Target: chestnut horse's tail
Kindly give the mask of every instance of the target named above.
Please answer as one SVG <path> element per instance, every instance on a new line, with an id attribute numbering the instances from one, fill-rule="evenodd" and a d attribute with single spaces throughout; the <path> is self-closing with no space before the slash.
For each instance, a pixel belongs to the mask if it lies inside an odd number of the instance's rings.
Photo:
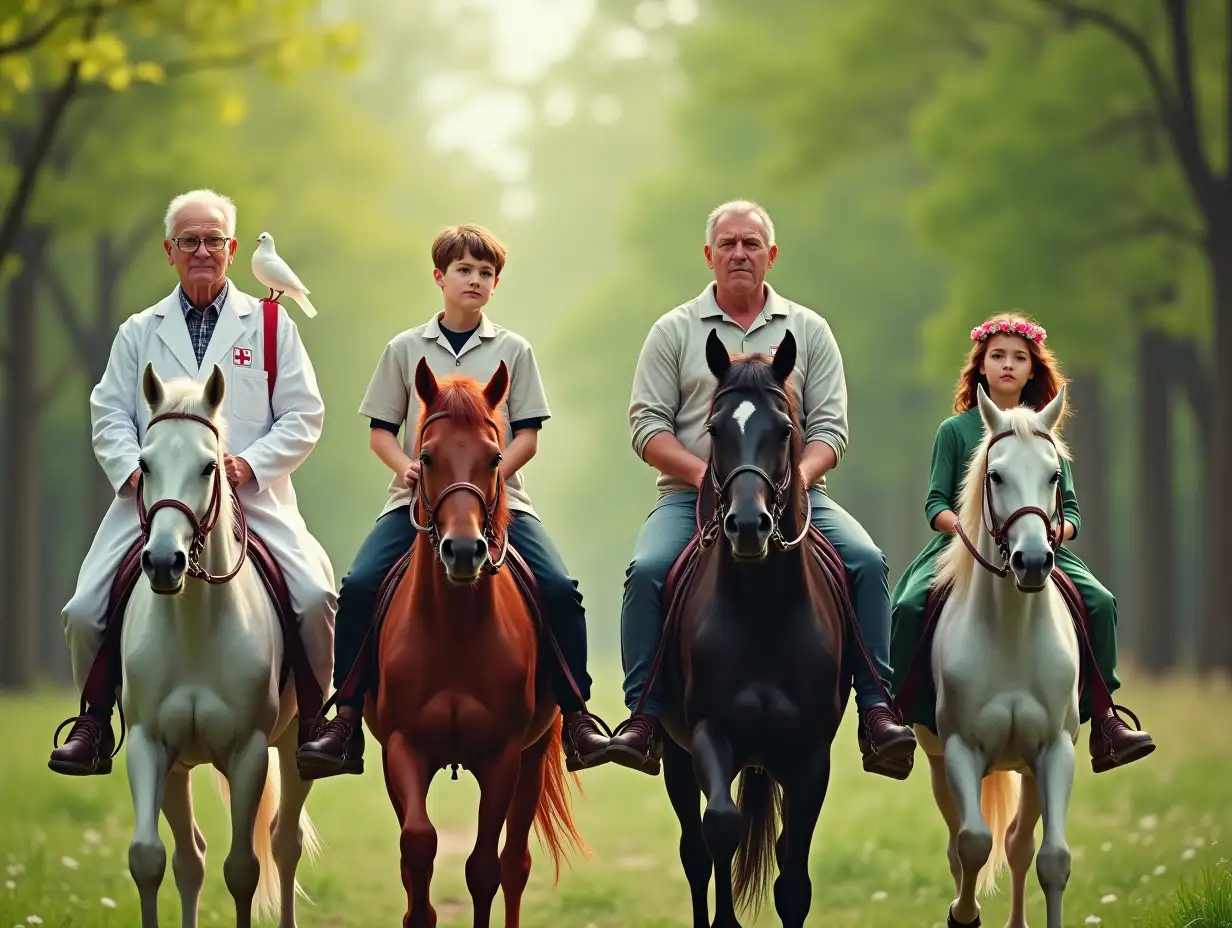
<path id="1" fill-rule="evenodd" d="M 782 797 L 781 787 L 762 768 L 746 768 L 740 775 L 738 799 L 741 821 L 741 834 L 733 865 L 733 895 L 736 906 L 744 912 L 752 907 L 754 916 L 770 883 L 775 866 L 775 842 Z"/>
<path id="2" fill-rule="evenodd" d="M 543 784 L 534 821 L 534 827 L 541 841 L 551 853 L 554 866 L 554 884 L 558 882 L 561 864 L 566 858 L 571 847 L 586 855 L 590 853 L 574 823 L 562 745 L 562 719 L 559 714 L 546 736 L 548 741 L 543 760 Z M 581 793 L 580 779 L 573 774 L 574 784 Z"/>

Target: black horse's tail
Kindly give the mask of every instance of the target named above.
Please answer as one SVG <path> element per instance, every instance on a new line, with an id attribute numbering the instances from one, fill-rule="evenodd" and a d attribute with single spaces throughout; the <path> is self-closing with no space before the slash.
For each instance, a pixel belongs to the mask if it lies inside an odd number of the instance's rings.
<path id="1" fill-rule="evenodd" d="M 781 789 L 763 768 L 747 768 L 741 772 L 737 801 L 741 816 L 741 835 L 733 865 L 733 896 L 736 907 L 743 912 L 752 909 L 755 917 L 775 870 L 775 847 L 782 797 Z"/>

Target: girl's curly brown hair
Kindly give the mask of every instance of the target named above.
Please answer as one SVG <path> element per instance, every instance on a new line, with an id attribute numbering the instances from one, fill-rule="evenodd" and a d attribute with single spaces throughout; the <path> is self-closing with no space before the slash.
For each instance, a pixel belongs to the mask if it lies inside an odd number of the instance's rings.
<path id="1" fill-rule="evenodd" d="M 1052 352 L 1045 344 L 1022 338 L 1031 358 L 1033 376 L 1024 387 L 1020 402 L 1038 411 L 1055 398 L 1066 381 Z M 991 340 L 995 335 L 973 344 L 956 384 L 953 409 L 956 414 L 965 412 L 977 406 L 977 386 L 982 385 L 986 392 L 991 392 L 986 379 L 980 371 Z M 1022 313 L 1001 313 L 988 318 L 985 322 L 1004 321 L 1011 323 L 1025 322 L 1035 325 L 1035 321 Z"/>

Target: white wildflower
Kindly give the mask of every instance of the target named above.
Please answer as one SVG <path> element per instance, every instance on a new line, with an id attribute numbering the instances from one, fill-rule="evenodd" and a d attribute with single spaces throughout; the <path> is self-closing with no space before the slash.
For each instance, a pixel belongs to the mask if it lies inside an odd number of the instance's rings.
<path id="1" fill-rule="evenodd" d="M 108 897 L 102 897 L 100 901 L 103 906 L 107 908 L 116 908 L 116 901 Z"/>
<path id="2" fill-rule="evenodd" d="M 26 917 L 26 923 L 34 925 L 39 925 L 43 924 L 43 919 L 36 914 L 32 914 Z"/>
<path id="3" fill-rule="evenodd" d="M 1100 900 L 1101 904 L 1110 904 L 1116 902 L 1118 898 L 1116 894 L 1110 893 L 1102 896 Z"/>
<path id="4" fill-rule="evenodd" d="M 24 866 L 20 863 L 15 863 L 7 866 L 6 869 L 7 874 L 12 877 L 17 877 L 25 872 Z"/>
<path id="5" fill-rule="evenodd" d="M 1113 845 L 1111 841 L 1107 841 L 1102 844 L 1100 849 L 1104 852 L 1108 852 L 1112 850 Z"/>
<path id="6" fill-rule="evenodd" d="M 1089 925 L 1098 925 L 1102 923 L 1102 918 L 1096 915 L 1090 914 L 1084 920 L 1084 924 Z"/>
<path id="7" fill-rule="evenodd" d="M 1152 872 L 1156 876 L 1160 876 L 1166 873 L 1166 866 L 1162 864 L 1155 866 Z"/>
<path id="8" fill-rule="evenodd" d="M 68 856 L 62 856 L 61 861 L 62 865 L 69 869 L 74 870 L 79 869 L 79 864 L 77 860 Z"/>
<path id="9" fill-rule="evenodd" d="M 93 829 L 87 829 L 84 833 L 83 837 L 86 843 L 89 844 L 96 845 L 101 843 L 102 837 L 100 833 Z"/>
<path id="10" fill-rule="evenodd" d="M 888 893 L 885 891 L 876 891 L 871 896 L 871 900 L 875 902 L 880 902 L 885 901 L 888 897 Z"/>
<path id="11" fill-rule="evenodd" d="M 1158 816 L 1151 814 L 1140 818 L 1139 827 L 1144 830 L 1152 830 L 1158 825 Z"/>
<path id="12" fill-rule="evenodd" d="M 10 879 L 5 881 L 5 887 L 9 890 L 16 890 L 16 882 Z"/>
<path id="13" fill-rule="evenodd" d="M 1196 856 L 1196 850 L 1193 848 L 1186 848 L 1181 855 L 1181 859 L 1186 861 L 1191 860 Z"/>

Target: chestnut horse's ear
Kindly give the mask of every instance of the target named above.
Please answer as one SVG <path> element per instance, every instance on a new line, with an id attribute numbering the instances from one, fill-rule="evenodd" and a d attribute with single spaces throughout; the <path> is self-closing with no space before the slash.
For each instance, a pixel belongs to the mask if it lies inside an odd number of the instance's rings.
<path id="1" fill-rule="evenodd" d="M 788 329 L 785 333 L 774 355 L 772 362 L 772 371 L 777 380 L 781 384 L 785 383 L 786 379 L 793 371 L 797 354 L 797 346 L 793 333 Z"/>
<path id="2" fill-rule="evenodd" d="M 722 381 L 731 363 L 729 353 L 717 333 L 717 329 L 712 328 L 706 342 L 706 358 L 710 370 L 717 380 Z"/>
<path id="3" fill-rule="evenodd" d="M 508 369 L 503 359 L 491 378 L 485 386 L 483 390 L 484 397 L 491 409 L 496 409 L 504 398 L 509 385 L 509 376 Z"/>
<path id="4" fill-rule="evenodd" d="M 431 407 L 439 395 L 439 389 L 436 378 L 427 363 L 425 358 L 421 358 L 416 368 L 414 382 L 416 392 L 424 408 Z"/>

